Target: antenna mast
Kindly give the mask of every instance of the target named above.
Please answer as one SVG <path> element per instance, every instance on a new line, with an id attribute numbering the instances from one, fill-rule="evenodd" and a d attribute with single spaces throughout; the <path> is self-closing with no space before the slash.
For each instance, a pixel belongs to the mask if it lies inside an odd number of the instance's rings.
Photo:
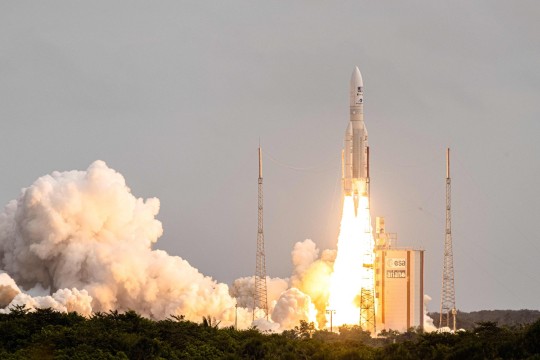
<path id="1" fill-rule="evenodd" d="M 253 319 L 265 318 L 268 320 L 267 286 L 266 281 L 265 251 L 264 246 L 263 219 L 263 187 L 262 164 L 262 152 L 260 144 L 258 149 L 259 165 L 258 190 L 258 226 L 257 239 L 256 262 L 256 269 L 254 282 L 255 287 L 254 296 Z"/>
<path id="2" fill-rule="evenodd" d="M 451 328 L 455 333 L 456 329 L 456 316 L 457 312 L 455 304 L 454 272 L 453 261 L 452 239 L 451 228 L 451 189 L 450 166 L 450 149 L 447 147 L 446 156 L 446 225 L 444 251 L 443 267 L 442 286 L 441 304 L 439 328 L 445 326 Z"/>

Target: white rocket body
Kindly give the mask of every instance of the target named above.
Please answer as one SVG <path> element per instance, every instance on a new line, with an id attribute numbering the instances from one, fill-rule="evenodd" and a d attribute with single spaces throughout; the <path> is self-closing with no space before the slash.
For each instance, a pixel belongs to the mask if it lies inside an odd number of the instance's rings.
<path id="1" fill-rule="evenodd" d="M 367 196 L 367 186 L 369 173 L 368 168 L 368 135 L 363 116 L 363 83 L 361 74 L 357 66 L 351 76 L 350 89 L 350 121 L 346 129 L 342 161 L 343 191 L 346 196 L 354 196 L 356 206 L 358 196 Z"/>

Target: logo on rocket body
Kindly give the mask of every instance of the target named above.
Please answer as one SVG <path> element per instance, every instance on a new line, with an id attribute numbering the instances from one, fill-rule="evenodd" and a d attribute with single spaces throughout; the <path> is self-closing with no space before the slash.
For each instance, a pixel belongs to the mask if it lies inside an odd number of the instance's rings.
<path id="1" fill-rule="evenodd" d="M 345 134 L 344 146 L 342 158 L 343 189 L 345 196 L 354 196 L 356 201 L 359 195 L 367 195 L 368 169 L 368 144 L 367 140 L 368 136 L 363 116 L 364 91 L 362 77 L 358 67 L 355 67 L 351 77 L 350 88 L 350 119 Z"/>

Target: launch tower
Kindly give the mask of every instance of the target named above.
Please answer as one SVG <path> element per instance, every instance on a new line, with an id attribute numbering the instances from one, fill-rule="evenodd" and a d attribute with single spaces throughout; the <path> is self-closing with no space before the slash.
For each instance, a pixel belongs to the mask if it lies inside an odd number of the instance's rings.
<path id="1" fill-rule="evenodd" d="M 451 228 L 451 189 L 450 166 L 450 149 L 447 147 L 446 156 L 446 225 L 444 251 L 442 285 L 440 317 L 439 327 L 450 327 L 455 333 L 456 329 L 456 316 L 457 312 L 455 304 L 454 272 L 453 261 L 452 239 Z"/>
<path id="2" fill-rule="evenodd" d="M 257 238 L 256 261 L 256 269 L 254 281 L 254 287 L 253 320 L 264 318 L 268 319 L 267 287 L 266 278 L 265 253 L 264 244 L 263 221 L 263 188 L 262 165 L 262 153 L 260 145 L 258 150 L 259 164 L 258 191 L 258 227 Z"/>
<path id="3" fill-rule="evenodd" d="M 376 319 L 374 285 L 374 277 L 373 260 L 374 256 L 372 248 L 369 252 L 363 255 L 364 260 L 363 262 L 365 282 L 371 282 L 371 286 L 366 288 L 362 286 L 360 296 L 360 326 L 374 335 L 376 332 Z M 369 163 L 369 145 L 366 148 L 366 165 L 367 172 L 366 181 L 366 185 L 365 185 L 368 198 L 367 207 L 367 213 L 370 214 L 370 186 Z M 370 221 L 369 224 L 365 231 L 370 237 L 372 231 Z"/>

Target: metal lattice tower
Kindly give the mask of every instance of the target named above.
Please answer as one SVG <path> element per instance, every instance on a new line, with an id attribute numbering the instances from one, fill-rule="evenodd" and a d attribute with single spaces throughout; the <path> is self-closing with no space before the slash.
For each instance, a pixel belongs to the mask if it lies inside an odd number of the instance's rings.
<path id="1" fill-rule="evenodd" d="M 261 318 L 265 318 L 268 320 L 267 286 L 266 281 L 265 251 L 264 246 L 263 219 L 263 188 L 262 165 L 262 153 L 260 145 L 258 150 L 259 160 L 258 194 L 258 226 L 257 239 L 256 262 L 256 267 L 254 283 L 255 288 L 254 293 L 253 320 Z"/>
<path id="2" fill-rule="evenodd" d="M 370 288 L 361 287 L 360 300 L 360 325 L 364 330 L 369 331 L 374 335 L 376 331 L 375 304 L 374 287 L 374 283 L 373 281 Z M 367 278 L 374 281 L 373 261 L 373 248 L 370 254 L 364 254 L 363 266 Z M 367 168 L 366 188 L 368 197 L 367 212 L 370 215 L 370 186 L 369 163 L 369 147 L 366 148 Z M 369 224 L 368 227 L 365 231 L 371 235 L 372 231 L 371 227 Z"/>
<path id="3" fill-rule="evenodd" d="M 447 147 L 446 156 L 446 225 L 444 251 L 441 302 L 440 317 L 439 328 L 443 327 L 443 326 L 451 328 L 455 333 L 456 327 L 456 316 L 457 312 L 455 304 L 454 272 L 453 261 L 452 239 L 451 228 L 451 189 L 450 166 L 450 149 Z"/>
<path id="4" fill-rule="evenodd" d="M 360 305 L 360 325 L 362 329 L 368 331 L 373 334 L 375 334 L 376 330 L 374 291 L 374 289 L 361 288 Z"/>

